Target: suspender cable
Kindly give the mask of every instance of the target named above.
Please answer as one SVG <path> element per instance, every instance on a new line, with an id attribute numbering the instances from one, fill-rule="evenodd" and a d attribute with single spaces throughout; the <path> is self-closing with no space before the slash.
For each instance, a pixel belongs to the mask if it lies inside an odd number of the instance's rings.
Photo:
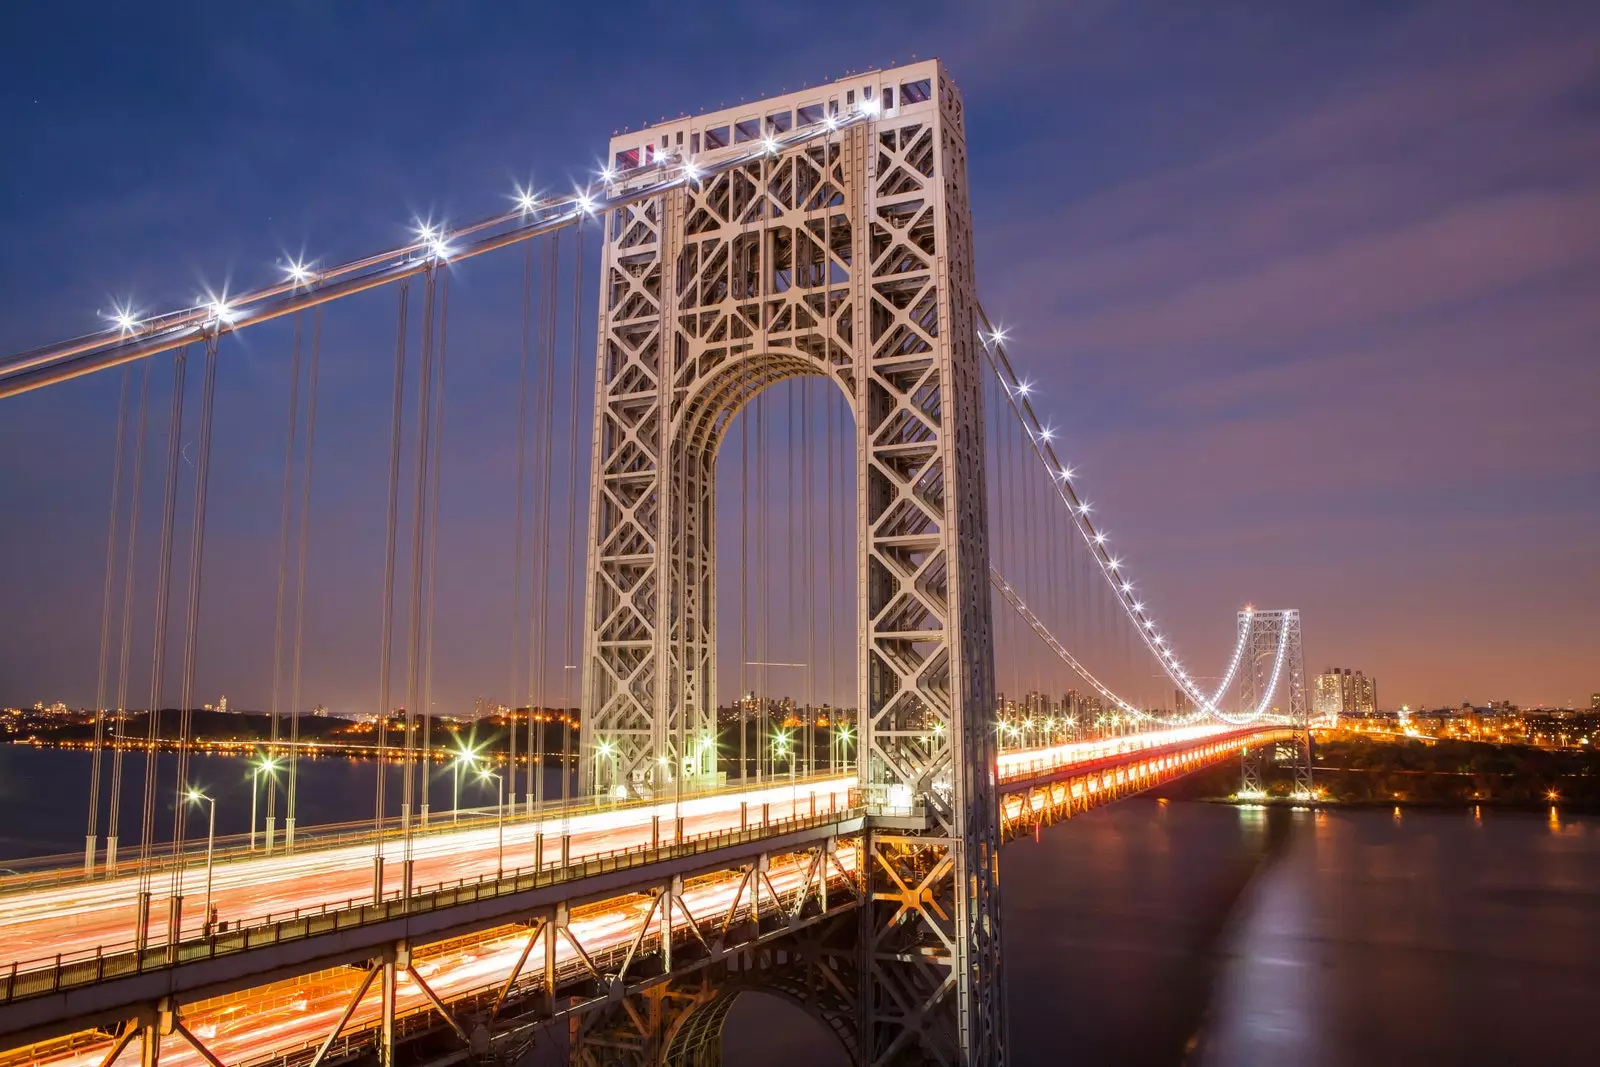
<path id="1" fill-rule="evenodd" d="M 523 535 L 526 459 L 527 414 L 529 383 L 529 345 L 532 280 L 533 243 L 524 244 L 521 326 L 515 493 L 511 647 L 511 677 L 508 695 L 512 718 L 509 728 L 510 735 L 512 804 L 515 809 L 515 775 L 516 731 L 515 716 L 521 671 L 522 648 L 521 644 Z M 531 697 L 532 683 L 530 660 L 529 694 L 530 749 L 534 710 Z M 532 792 L 533 763 L 530 758 L 528 793 Z M 536 588 L 532 598 L 538 600 Z"/>
<path id="2" fill-rule="evenodd" d="M 577 503 L 577 482 L 579 471 L 577 436 L 575 430 L 570 435 L 568 483 L 568 527 L 563 567 L 564 581 L 563 601 L 566 613 L 566 635 L 563 646 L 564 660 L 569 658 L 576 662 L 578 657 L 572 643 L 576 635 L 574 584 L 574 556 L 578 534 Z M 571 391 L 569 417 L 574 428 L 579 424 L 579 371 L 580 315 L 582 288 L 583 226 L 581 218 L 576 229 L 572 301 L 571 344 Z M 563 774 L 563 818 L 565 831 L 570 790 L 570 777 Z M 568 692 L 568 707 L 574 706 L 572 689 L 562 687 Z M 581 682 L 583 664 L 579 663 L 577 673 Z"/>
<path id="3" fill-rule="evenodd" d="M 741 497 L 740 520 L 740 613 L 739 636 L 739 690 L 737 699 L 739 731 L 739 776 L 742 784 L 748 773 L 748 706 L 746 702 L 747 689 L 749 572 L 748 559 L 749 491 L 749 456 L 748 427 L 751 414 L 747 409 L 740 420 L 740 489 Z"/>
<path id="4" fill-rule="evenodd" d="M 802 592 L 805 602 L 806 624 L 805 658 L 806 662 L 804 697 L 806 706 L 804 718 L 805 732 L 805 771 L 808 776 L 815 772 L 815 722 L 817 658 L 815 644 L 815 604 L 814 537 L 809 521 L 803 533 L 803 571 Z M 809 501 L 814 487 L 812 459 L 810 451 L 811 396 L 812 390 L 810 380 L 802 379 L 801 409 L 802 503 Z"/>
<path id="5" fill-rule="evenodd" d="M 297 793 L 302 662 L 305 613 L 305 596 L 314 439 L 316 424 L 320 342 L 321 308 L 314 312 L 310 363 L 307 380 L 307 411 L 304 450 L 297 567 L 295 611 L 290 698 L 290 719 L 291 727 L 285 831 L 285 849 L 293 851 Z"/>
<path id="6" fill-rule="evenodd" d="M 409 617 L 407 662 L 408 666 L 404 728 L 401 822 L 402 846 L 402 897 L 409 897 L 411 890 L 411 839 L 415 805 L 415 728 L 418 702 L 421 698 L 422 674 L 422 625 L 427 502 L 427 480 L 431 441 L 431 397 L 435 350 L 434 334 L 438 291 L 438 271 L 436 267 L 426 272 L 420 362 L 417 419 L 417 455 L 413 505 L 411 542 L 412 570 L 408 607 Z"/>
<path id="7" fill-rule="evenodd" d="M 837 666 L 837 635 L 835 613 L 836 586 L 835 547 L 835 473 L 834 464 L 835 402 L 825 404 L 825 493 L 826 497 L 825 520 L 825 556 L 827 564 L 826 608 L 827 614 L 826 636 L 828 660 L 828 678 L 831 694 L 829 773 L 836 773 L 835 760 L 842 758 L 838 742 L 841 720 L 839 712 Z"/>
<path id="8" fill-rule="evenodd" d="M 767 676 L 766 663 L 768 659 L 767 625 L 770 612 L 766 544 L 766 518 L 768 503 L 766 468 L 766 442 L 764 430 L 765 391 L 757 381 L 755 394 L 756 490 L 759 498 L 755 509 L 756 527 L 756 567 L 759 583 L 756 589 L 756 610 L 757 623 L 756 640 L 758 665 L 755 672 L 757 713 L 756 772 L 757 784 L 762 783 L 771 772 Z"/>
<path id="9" fill-rule="evenodd" d="M 268 753 L 275 751 L 279 739 L 281 708 L 284 632 L 294 465 L 293 461 L 297 426 L 303 313 L 297 313 L 294 319 L 287 429 L 283 468 L 278 579 L 274 634 L 273 670 L 271 691 L 270 726 Z M 269 855 L 273 848 L 276 814 L 276 780 L 269 775 L 267 786 L 265 849 Z"/>
<path id="10" fill-rule="evenodd" d="M 100 642 L 96 688 L 95 719 L 84 865 L 85 879 L 93 876 L 97 850 L 97 825 L 100 803 L 100 787 L 105 730 L 106 696 L 113 596 L 116 570 L 120 492 L 125 438 L 130 402 L 132 367 L 127 367 L 123 374 L 115 435 L 113 468 L 109 512 Z"/>
<path id="11" fill-rule="evenodd" d="M 441 300 L 434 400 L 429 529 L 427 543 L 427 577 L 422 715 L 423 719 L 421 822 L 425 826 L 429 821 L 432 754 L 431 740 L 433 661 L 440 479 L 443 438 L 443 422 L 450 274 L 447 268 L 441 278 Z M 514 775 L 508 769 L 508 785 L 514 809 Z"/>
<path id="12" fill-rule="evenodd" d="M 1040 563 L 1039 532 L 1036 495 L 1030 486 L 1033 480 L 1031 469 L 1023 465 L 1020 480 L 1024 497 L 1023 508 L 1023 527 L 1027 580 L 1036 602 L 1042 605 L 1044 592 Z M 1030 714 L 1036 711 L 1043 688 L 1042 664 L 1039 657 L 1032 654 L 1031 647 L 1028 656 L 1031 669 L 1032 687 L 1030 698 Z M 1037 732 L 1033 740 L 1037 744 Z"/>
<path id="13" fill-rule="evenodd" d="M 378 758 L 375 791 L 374 837 L 374 901 L 380 903 L 383 897 L 383 845 L 382 834 L 385 815 L 385 789 L 387 773 L 387 725 L 390 712 L 390 693 L 392 657 L 393 608 L 401 442 L 403 421 L 403 398 L 406 357 L 407 309 L 410 286 L 408 282 L 399 289 L 390 445 L 390 460 L 383 599 L 381 621 L 379 693 L 377 727 Z"/>
<path id="14" fill-rule="evenodd" d="M 784 524 L 785 572 L 785 598 L 783 615 L 787 623 L 786 636 L 792 641 L 794 621 L 798 616 L 795 597 L 794 572 L 798 561 L 794 549 L 796 492 L 794 434 L 797 400 L 795 387 L 791 387 L 788 392 L 785 424 L 786 444 L 786 512 Z M 787 751 L 789 768 L 793 770 L 799 747 L 803 746 L 802 739 L 796 737 L 791 739 L 792 746 Z M 798 657 L 799 649 L 793 648 L 794 657 Z"/>
<path id="15" fill-rule="evenodd" d="M 188 779 L 197 660 L 209 478 L 212 448 L 219 334 L 213 333 L 206 341 L 203 375 L 188 578 L 188 595 L 180 692 L 179 729 L 172 836 L 174 861 L 172 870 L 167 939 L 169 961 L 175 959 L 176 945 L 181 938 L 182 858 L 188 802 Z"/>
<path id="16" fill-rule="evenodd" d="M 132 633 L 132 608 L 134 599 L 136 547 L 142 496 L 142 471 L 148 420 L 148 394 L 153 361 L 147 359 L 142 367 L 127 543 L 125 553 L 123 595 L 115 723 L 114 727 L 110 802 L 107 832 L 106 873 L 108 877 L 114 873 L 117 862 L 123 765 L 127 739 L 127 703 Z"/>
<path id="17" fill-rule="evenodd" d="M 549 717 L 547 658 L 550 629 L 549 549 L 551 536 L 550 515 L 553 438 L 552 416 L 555 385 L 555 335 L 559 271 L 560 230 L 544 245 L 540 323 L 537 357 L 541 364 L 534 397 L 537 409 L 533 498 L 534 567 L 530 579 L 532 598 L 529 623 L 529 707 L 534 708 L 536 686 L 546 720 L 538 724 L 533 746 L 538 749 L 533 792 L 535 806 L 542 807 L 545 798 L 544 753 Z M 567 729 L 563 713 L 563 783 L 568 773 L 565 757 L 568 748 Z M 562 785 L 562 796 L 568 795 L 568 785 Z"/>
<path id="18" fill-rule="evenodd" d="M 165 662 L 167 629 L 170 604 L 170 576 L 185 387 L 187 348 L 180 348 L 175 357 L 165 473 L 156 595 L 156 613 L 152 654 L 151 693 L 148 708 L 148 731 L 142 811 L 138 888 L 137 924 L 135 934 L 136 948 L 142 952 L 148 941 L 151 873 L 161 693 Z"/>

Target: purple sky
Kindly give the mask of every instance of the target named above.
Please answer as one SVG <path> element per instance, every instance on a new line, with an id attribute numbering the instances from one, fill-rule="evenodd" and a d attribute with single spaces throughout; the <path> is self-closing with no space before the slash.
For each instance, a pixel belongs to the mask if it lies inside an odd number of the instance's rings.
<path id="1" fill-rule="evenodd" d="M 0 174 L 10 255 L 0 269 L 0 352 L 93 330 L 96 311 L 130 295 L 147 309 L 189 302 L 199 286 L 266 281 L 284 251 L 336 260 L 400 238 L 413 214 L 463 220 L 496 211 L 517 179 L 562 189 L 596 162 L 612 130 L 923 56 L 941 55 L 965 93 L 981 299 L 1013 331 L 1013 352 L 1148 600 L 1197 671 L 1223 659 L 1240 603 L 1301 608 L 1311 670 L 1338 663 L 1378 676 L 1382 703 L 1585 702 L 1600 682 L 1600 63 L 1600 11 L 1591 4 L 1107 3 L 932 4 L 924 16 L 860 7 L 846 42 L 803 6 L 744 4 L 716 16 L 640 4 L 638 48 L 579 9 L 554 14 L 404 3 L 381 13 L 309 3 L 242 12 L 225 5 L 87 14 L 64 7 L 7 12 L 0 52 L 8 163 Z M 111 438 L 119 378 L 115 374 L 0 403 L 0 702 L 93 701 Z M 518 262 L 464 269 L 453 285 L 436 692 L 452 707 L 509 689 Z M 306 700 L 359 709 L 374 700 L 392 293 L 328 318 L 312 550 Z M 233 347 L 222 371 L 199 690 L 260 707 L 269 697 L 288 333 L 263 329 Z M 148 690 L 148 626 L 135 635 L 135 694 Z M 560 418 L 556 470 L 588 429 Z M 581 321 L 592 331 L 593 248 Z M 769 652 L 799 654 L 791 632 Z"/>

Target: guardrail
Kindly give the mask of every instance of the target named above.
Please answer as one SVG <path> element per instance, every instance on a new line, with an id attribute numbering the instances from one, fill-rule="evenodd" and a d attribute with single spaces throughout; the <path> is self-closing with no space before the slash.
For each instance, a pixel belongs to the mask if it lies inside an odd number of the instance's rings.
<path id="1" fill-rule="evenodd" d="M 398 816 L 385 819 L 381 828 L 375 828 L 371 820 L 297 826 L 293 850 L 283 847 L 284 827 L 277 827 L 275 849 L 249 848 L 249 833 L 216 838 L 213 847 L 214 863 L 221 864 L 246 859 L 303 854 L 402 839 L 405 827 Z M 506 827 L 595 814 L 650 808 L 666 804 L 749 792 L 756 789 L 808 786 L 845 780 L 847 775 L 828 773 L 796 776 L 792 781 L 784 776 L 647 799 L 614 800 L 586 796 L 563 802 L 544 802 L 534 810 L 508 801 L 505 820 Z M 6 862 L 12 867 L 51 867 L 0 877 L 0 896 L 52 886 L 85 882 L 82 853 L 67 853 Z M 431 813 L 426 825 L 414 817 L 410 825 L 413 841 L 474 829 L 494 829 L 499 824 L 498 808 L 493 806 Z M 158 843 L 147 869 L 154 875 L 170 874 L 174 866 L 188 867 L 204 860 L 206 837 L 191 835 L 185 838 L 186 851 L 175 858 L 171 842 Z M 136 847 L 126 850 L 109 879 L 134 875 L 139 867 Z M 90 880 L 108 881 L 102 861 Z"/>
<path id="2" fill-rule="evenodd" d="M 12 962 L 0 975 L 0 1004 L 189 963 L 446 908 L 713 851 L 862 816 L 866 810 L 853 802 L 841 808 L 831 802 L 828 810 L 759 823 L 746 828 L 690 835 L 672 843 L 614 849 L 554 867 L 542 864 L 414 889 L 411 895 L 358 904 L 353 900 L 246 921 L 222 933 L 139 949 L 132 941 L 83 953 Z"/>

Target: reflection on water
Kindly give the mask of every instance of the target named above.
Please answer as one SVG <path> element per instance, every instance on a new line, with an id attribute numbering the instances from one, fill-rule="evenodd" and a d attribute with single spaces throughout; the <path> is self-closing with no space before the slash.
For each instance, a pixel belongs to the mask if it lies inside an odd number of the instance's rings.
<path id="1" fill-rule="evenodd" d="M 1021 1067 L 1061 1064 L 1231 1067 L 1533 1064 L 1576 1067 L 1597 1062 L 1587 1023 L 1600 992 L 1600 818 L 1486 809 L 1363 809 L 1295 812 L 1133 799 L 1045 831 L 1041 842 L 1018 841 L 1003 852 L 1002 872 L 1012 1063 Z M 725 1062 L 731 1067 L 780 1067 L 843 1062 L 817 1027 L 792 1007 L 746 997 L 729 1017 Z"/>
<path id="2" fill-rule="evenodd" d="M 1312 812 L 1134 799 L 1015 841 L 1002 853 L 1002 894 L 1012 1056 L 1014 1067 L 1072 1064 L 1347 1067 L 1381 1064 L 1585 1065 L 1597 1062 L 1587 1024 L 1600 993 L 1600 818 L 1565 813 L 1464 809 L 1376 808 Z M 0 858 L 81 849 L 88 764 L 86 755 L 0 746 Z M 846 1063 L 830 1036 L 796 1007 L 769 997 L 745 996 L 735 1005 L 724 1029 L 727 1067 L 792 1067 Z M 302 818 L 310 822 L 370 815 L 374 765 L 321 760 L 302 769 Z M 250 800 L 247 773 L 239 760 L 197 759 L 196 774 L 219 792 L 219 830 L 244 829 Z M 128 761 L 124 830 L 136 828 L 142 755 Z M 448 774 L 435 782 L 435 811 L 449 805 Z"/>
<path id="3" fill-rule="evenodd" d="M 1283 856 L 1250 888 L 1230 935 L 1199 1062 L 1207 1067 L 1242 1067 L 1289 1063 L 1335 1067 L 1360 1064 L 1593 1064 L 1596 1060 L 1592 1039 L 1583 1036 L 1600 990 L 1600 819 L 1566 814 L 1477 810 L 1406 809 L 1399 815 L 1363 810 L 1330 813 L 1295 835 Z"/>

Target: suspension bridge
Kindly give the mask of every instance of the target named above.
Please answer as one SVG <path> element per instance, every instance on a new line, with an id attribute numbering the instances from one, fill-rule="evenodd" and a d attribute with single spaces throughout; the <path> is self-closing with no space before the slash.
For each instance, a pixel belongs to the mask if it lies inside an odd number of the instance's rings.
<path id="1" fill-rule="evenodd" d="M 1009 839 L 1224 760 L 1243 760 L 1247 788 L 1262 788 L 1263 754 L 1292 767 L 1295 791 L 1309 795 L 1308 713 L 1298 612 L 1243 608 L 1217 673 L 1202 676 L 1181 659 L 1106 534 L 977 294 L 961 93 L 934 60 L 616 135 L 598 176 L 567 194 L 519 190 L 511 208 L 465 226 L 421 223 L 408 243 L 340 263 L 291 262 L 274 283 L 159 314 L 120 308 L 108 328 L 0 361 L 0 401 L 123 368 L 112 478 L 88 831 L 83 855 L 0 881 L 0 1064 L 320 1064 L 512 1060 L 560 1032 L 575 1063 L 715 1064 L 729 1005 L 755 988 L 792 1000 L 824 1023 L 854 1063 L 1000 1064 L 1006 1036 L 999 851 Z M 527 694 L 527 735 L 512 715 L 505 761 L 466 757 L 497 788 L 497 804 L 445 817 L 430 804 L 436 575 L 452 275 L 472 260 L 521 267 L 520 383 L 511 586 L 511 692 Z M 271 788 L 263 840 L 194 838 L 188 816 L 207 802 L 188 774 L 219 370 L 240 336 L 278 321 L 293 328 L 273 647 L 272 750 L 286 754 L 282 829 Z M 296 825 L 312 485 L 324 332 L 346 308 L 382 302 L 392 322 L 383 582 L 373 694 L 377 753 L 402 767 L 397 798 L 378 773 L 371 821 Z M 153 617 L 148 709 L 175 705 L 177 773 L 170 834 L 158 833 L 157 713 L 149 714 L 140 829 L 125 840 L 119 811 L 135 671 L 131 619 Z M 854 680 L 819 742 L 814 703 L 790 726 L 770 701 L 769 670 L 801 670 L 808 695 L 840 675 Z M 738 633 L 719 617 L 719 543 L 730 515 L 740 525 Z M 564 416 L 577 426 L 587 381 L 594 387 L 589 479 L 550 428 Z M 784 529 L 764 525 L 772 494 L 767 417 L 787 434 Z M 584 328 L 585 248 L 599 248 L 598 325 Z M 533 711 L 559 703 L 580 713 L 555 749 Z M 171 372 L 164 451 L 153 437 L 152 377 Z M 845 634 L 853 666 L 822 668 L 818 628 Z M 826 510 L 826 545 L 794 542 L 800 512 Z M 788 410 L 764 411 L 766 393 L 793 379 L 825 390 L 790 392 Z M 805 640 L 779 649 L 772 618 L 805 618 Z M 739 508 L 717 494 L 736 447 Z M 146 469 L 159 482 L 158 515 L 140 517 Z M 762 582 L 775 566 L 800 577 L 778 598 Z M 139 591 L 132 576 L 154 547 L 154 587 Z M 731 733 L 716 695 L 738 676 Z M 183 487 L 194 495 L 187 535 L 177 520 Z M 178 566 L 185 569 L 183 616 L 171 611 Z M 182 657 L 175 694 L 165 679 L 170 651 Z"/>

